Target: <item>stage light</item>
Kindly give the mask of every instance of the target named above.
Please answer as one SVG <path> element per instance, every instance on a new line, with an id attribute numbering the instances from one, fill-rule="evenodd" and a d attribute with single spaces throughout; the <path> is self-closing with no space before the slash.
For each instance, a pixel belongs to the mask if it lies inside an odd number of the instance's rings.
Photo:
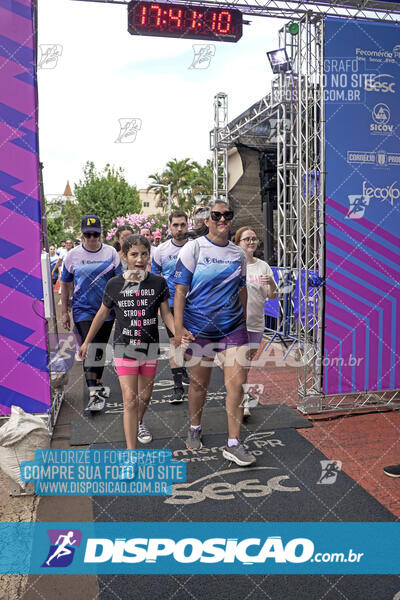
<path id="1" fill-rule="evenodd" d="M 275 50 L 266 53 L 273 73 L 278 73 L 282 72 L 291 71 L 291 65 L 285 48 Z"/>
<path id="2" fill-rule="evenodd" d="M 287 27 L 288 30 L 291 35 L 297 35 L 299 31 L 299 24 L 296 22 L 291 22 Z"/>

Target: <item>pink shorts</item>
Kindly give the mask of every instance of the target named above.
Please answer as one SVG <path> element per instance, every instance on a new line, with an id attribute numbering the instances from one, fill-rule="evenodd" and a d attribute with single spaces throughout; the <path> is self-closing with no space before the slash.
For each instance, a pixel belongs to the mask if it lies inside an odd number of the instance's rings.
<path id="1" fill-rule="evenodd" d="M 138 361 L 133 359 L 125 358 L 114 358 L 114 362 L 116 370 L 118 376 L 131 375 L 141 375 L 147 377 L 153 377 L 156 375 L 158 359 L 143 361 Z"/>

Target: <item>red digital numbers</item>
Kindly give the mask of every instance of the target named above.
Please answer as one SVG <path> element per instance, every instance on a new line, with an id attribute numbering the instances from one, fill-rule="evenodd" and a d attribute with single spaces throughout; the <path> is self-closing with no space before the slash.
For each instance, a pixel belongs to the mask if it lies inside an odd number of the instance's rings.
<path id="1" fill-rule="evenodd" d="M 192 6 L 167 3 L 162 3 L 133 0 L 128 6 L 128 29 L 131 34 L 138 35 L 152 35 L 193 39 L 236 42 L 242 37 L 242 15 L 239 10 L 222 9 L 196 6 Z"/>

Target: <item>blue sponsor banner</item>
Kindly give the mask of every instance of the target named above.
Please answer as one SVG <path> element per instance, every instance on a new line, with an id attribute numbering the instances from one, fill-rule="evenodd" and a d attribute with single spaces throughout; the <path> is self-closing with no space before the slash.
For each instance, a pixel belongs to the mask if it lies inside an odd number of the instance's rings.
<path id="1" fill-rule="evenodd" d="M 326 18 L 324 51 L 326 142 L 326 280 L 323 390 L 326 394 L 351 393 L 400 388 L 400 364 L 396 358 L 400 351 L 398 324 L 400 308 L 400 148 L 399 144 L 400 124 L 400 42 L 398 24 Z"/>
<path id="2" fill-rule="evenodd" d="M 122 449 L 54 449 L 46 450 L 40 449 L 35 451 L 35 461 L 21 461 L 20 471 L 21 482 L 34 482 L 36 495 L 70 496 L 81 495 L 91 496 L 104 495 L 112 496 L 117 495 L 172 495 L 172 483 L 186 481 L 186 462 L 172 460 L 172 451 L 165 449 L 130 450 Z"/>
<path id="3" fill-rule="evenodd" d="M 108 574 L 354 574 L 399 574 L 400 562 L 400 523 L 206 523 L 202 522 L 182 523 L 0 523 L 0 573 L 71 574 L 95 573 Z"/>

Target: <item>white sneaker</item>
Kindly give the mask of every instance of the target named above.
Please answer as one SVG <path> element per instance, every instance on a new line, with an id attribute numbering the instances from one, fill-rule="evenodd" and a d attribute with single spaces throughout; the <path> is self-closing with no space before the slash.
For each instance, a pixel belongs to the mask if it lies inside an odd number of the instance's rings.
<path id="1" fill-rule="evenodd" d="M 101 395 L 105 398 L 110 398 L 111 392 L 110 387 L 106 386 L 104 386 L 101 382 L 97 385 L 99 385 Z"/>
<path id="2" fill-rule="evenodd" d="M 93 412 L 98 412 L 104 409 L 105 403 L 105 398 L 101 394 L 101 390 L 98 388 L 93 388 L 89 393 L 89 398 L 88 405 L 86 410 Z"/>
<path id="3" fill-rule="evenodd" d="M 140 443 L 145 444 L 150 443 L 153 439 L 152 435 L 144 423 L 139 423 L 138 428 L 138 434 L 137 438 Z"/>

